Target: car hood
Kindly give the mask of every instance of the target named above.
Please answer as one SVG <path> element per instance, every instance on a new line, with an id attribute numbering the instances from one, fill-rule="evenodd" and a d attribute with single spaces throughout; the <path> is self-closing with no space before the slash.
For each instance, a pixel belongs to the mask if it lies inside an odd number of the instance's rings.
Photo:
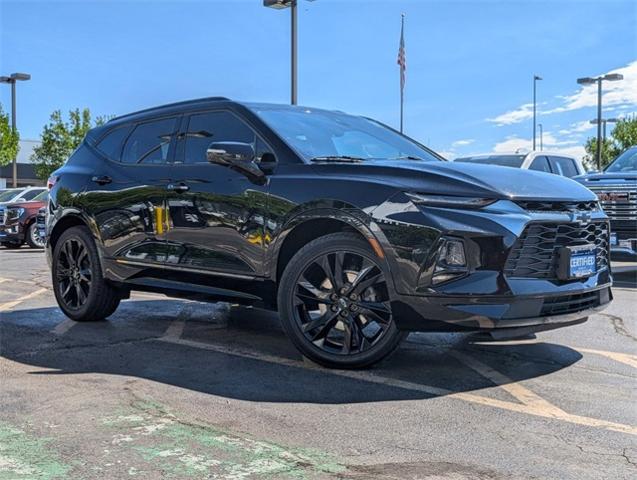
<path id="1" fill-rule="evenodd" d="M 319 163 L 313 165 L 319 174 L 331 176 L 366 178 L 386 184 L 391 184 L 408 191 L 461 196 L 477 196 L 502 199 L 528 200 L 581 201 L 593 200 L 597 197 L 589 190 L 577 182 L 557 175 L 508 167 L 462 163 L 408 160 L 370 160 L 359 163 Z"/>
<path id="2" fill-rule="evenodd" d="M 637 172 L 614 172 L 612 173 L 596 173 L 575 177 L 574 179 L 588 187 L 602 186 L 607 184 L 611 184 L 615 185 L 620 184 L 633 185 L 637 183 Z"/>

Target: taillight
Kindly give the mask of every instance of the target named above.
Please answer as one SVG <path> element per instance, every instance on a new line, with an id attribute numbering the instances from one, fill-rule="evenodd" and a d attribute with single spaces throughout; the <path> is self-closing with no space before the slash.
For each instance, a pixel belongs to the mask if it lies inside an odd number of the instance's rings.
<path id="1" fill-rule="evenodd" d="M 51 190 L 58 180 L 59 178 L 60 177 L 56 176 L 53 175 L 49 177 L 47 181 L 47 186 L 48 190 Z"/>

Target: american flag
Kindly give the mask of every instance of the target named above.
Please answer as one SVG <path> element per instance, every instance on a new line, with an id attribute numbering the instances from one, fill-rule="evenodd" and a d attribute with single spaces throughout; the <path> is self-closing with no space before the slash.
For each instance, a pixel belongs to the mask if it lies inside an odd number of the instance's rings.
<path id="1" fill-rule="evenodd" d="M 402 18 L 401 31 L 401 35 L 398 54 L 397 63 L 400 67 L 400 78 L 401 90 L 404 89 L 405 81 L 406 61 L 404 39 L 404 14 Z"/>

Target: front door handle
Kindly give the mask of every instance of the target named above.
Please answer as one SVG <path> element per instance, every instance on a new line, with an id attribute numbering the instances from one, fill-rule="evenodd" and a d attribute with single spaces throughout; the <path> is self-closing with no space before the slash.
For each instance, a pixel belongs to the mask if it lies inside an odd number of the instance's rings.
<path id="1" fill-rule="evenodd" d="M 106 175 L 102 175 L 98 176 L 93 176 L 91 180 L 96 183 L 100 185 L 104 185 L 109 184 L 112 182 L 112 178 Z"/>
<path id="2" fill-rule="evenodd" d="M 171 183 L 167 185 L 167 190 L 172 191 L 179 193 L 182 193 L 187 191 L 191 188 L 186 184 L 182 182 L 175 184 Z"/>

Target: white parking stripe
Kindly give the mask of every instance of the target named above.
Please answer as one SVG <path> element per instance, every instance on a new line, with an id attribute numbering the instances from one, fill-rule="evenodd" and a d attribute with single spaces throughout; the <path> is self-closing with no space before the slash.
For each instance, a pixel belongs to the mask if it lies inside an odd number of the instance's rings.
<path id="1" fill-rule="evenodd" d="M 625 353 L 614 352 L 585 348 L 571 347 L 582 353 L 588 353 L 603 356 L 624 364 L 628 365 L 634 368 L 637 368 L 637 356 Z"/>

